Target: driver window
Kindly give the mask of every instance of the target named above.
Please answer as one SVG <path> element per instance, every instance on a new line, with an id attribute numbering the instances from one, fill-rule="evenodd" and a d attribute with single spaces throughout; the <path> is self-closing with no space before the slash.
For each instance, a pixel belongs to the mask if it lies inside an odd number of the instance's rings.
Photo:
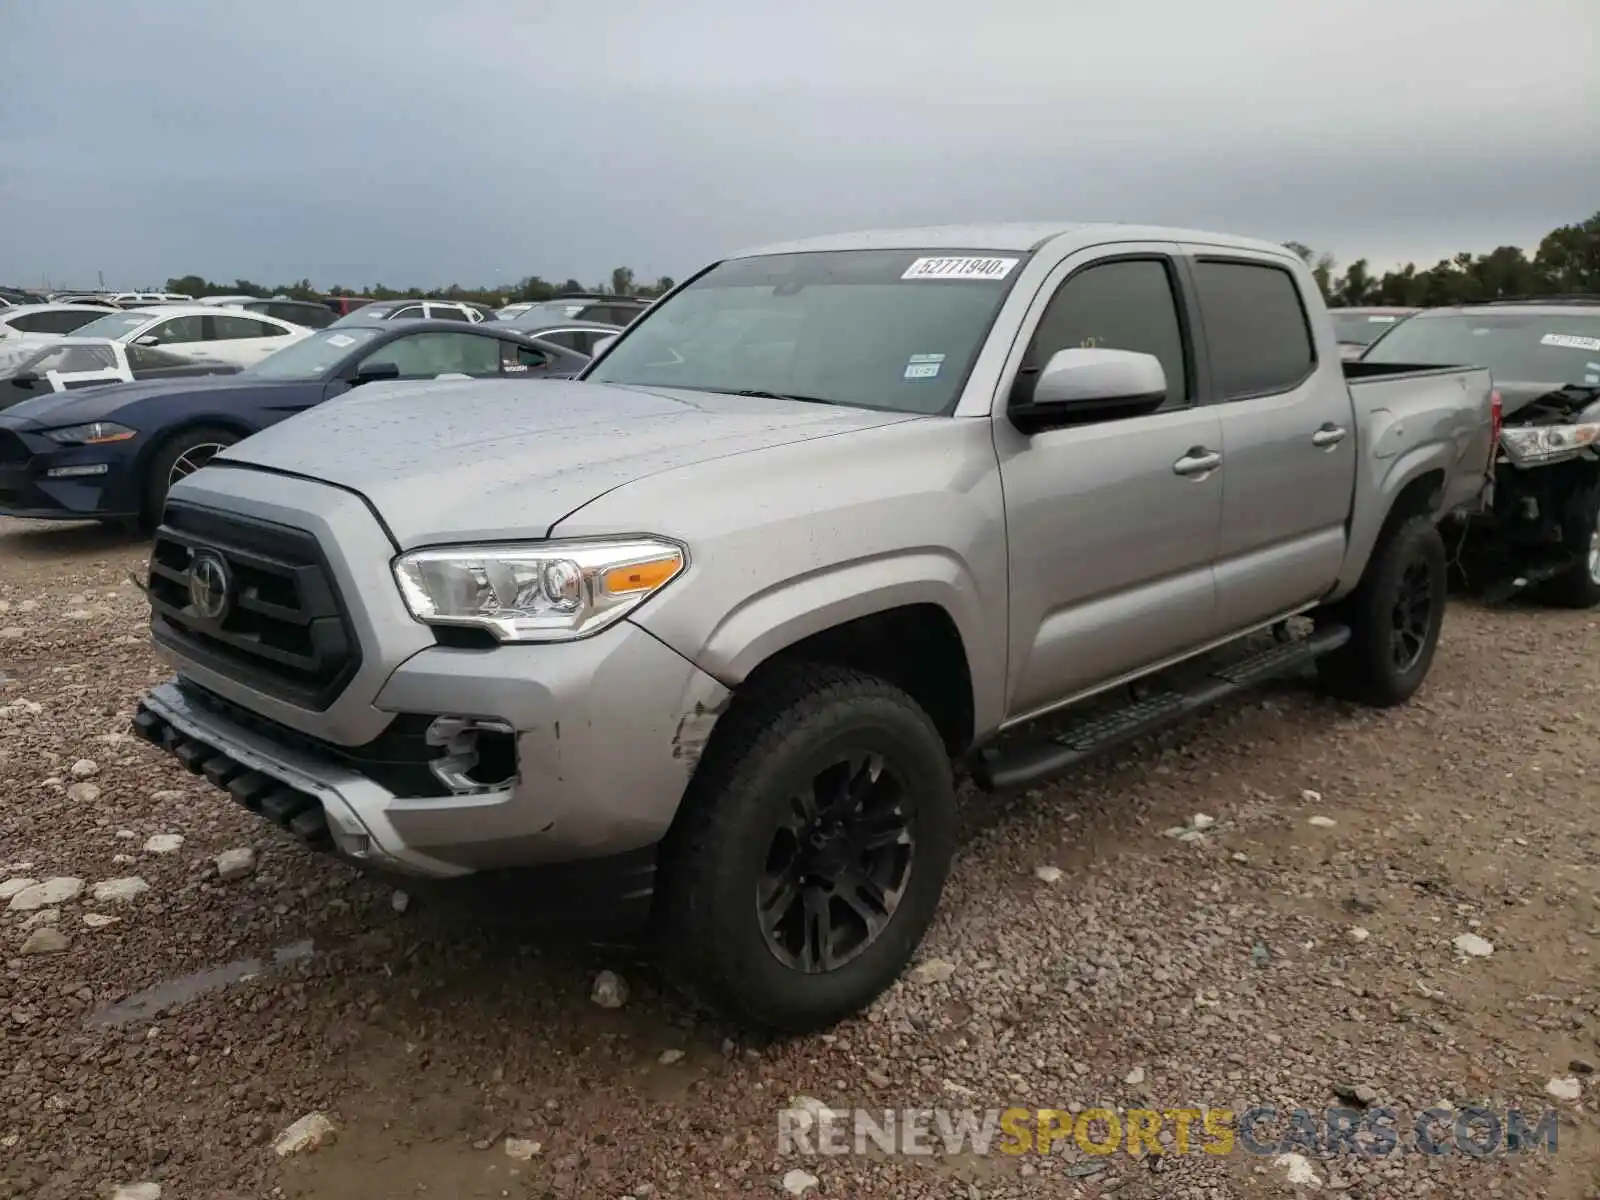
<path id="1" fill-rule="evenodd" d="M 1159 411 L 1185 406 L 1189 392 L 1182 328 L 1169 270 L 1163 259 L 1112 261 L 1084 269 L 1065 280 L 1049 302 L 1030 343 L 1013 389 L 1015 400 L 1027 401 L 1038 375 L 1054 353 L 1069 348 L 1111 348 L 1147 353 L 1159 358 L 1166 374 L 1167 396 Z"/>

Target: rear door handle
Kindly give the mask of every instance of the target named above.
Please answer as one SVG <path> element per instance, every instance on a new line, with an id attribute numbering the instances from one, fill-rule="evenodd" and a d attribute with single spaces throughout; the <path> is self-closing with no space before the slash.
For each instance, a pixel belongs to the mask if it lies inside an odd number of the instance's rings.
<path id="1" fill-rule="evenodd" d="M 1190 477 L 1205 476 L 1222 464 L 1222 455 L 1218 452 L 1208 450 L 1203 447 L 1194 447 L 1183 457 L 1173 464 L 1173 472 L 1179 476 Z"/>
<path id="2" fill-rule="evenodd" d="M 1312 442 L 1316 447 L 1326 449 L 1334 447 L 1345 438 L 1347 431 L 1344 427 L 1337 426 L 1327 422 L 1312 435 Z"/>

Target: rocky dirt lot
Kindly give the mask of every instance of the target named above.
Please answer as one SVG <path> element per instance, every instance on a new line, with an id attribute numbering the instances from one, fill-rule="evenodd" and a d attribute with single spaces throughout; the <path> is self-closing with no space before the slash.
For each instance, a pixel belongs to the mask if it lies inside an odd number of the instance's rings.
<path id="1" fill-rule="evenodd" d="M 1298 684 L 1266 692 L 1041 793 L 1004 804 L 971 797 L 963 851 L 922 963 L 867 1015 L 818 1038 L 763 1044 L 697 1017 L 661 988 L 639 952 L 581 947 L 468 892 L 410 896 L 297 848 L 124 733 L 135 698 L 164 673 L 149 649 L 141 594 L 129 581 L 144 547 L 99 529 L 0 522 L 0 1178 L 0 1196 L 222 1198 L 833 1196 L 922 1197 L 1597 1197 L 1600 1185 L 1600 639 L 1596 614 L 1456 606 L 1429 684 L 1411 707 L 1381 715 L 1331 703 Z M 1438 1105 L 1559 1110 L 1557 1152 L 1504 1156 L 1089 1155 L 1068 1139 L 1050 1155 L 782 1156 L 776 1112 L 798 1096 L 802 1107 L 1095 1108 L 1392 1106 L 1403 1114 Z M 274 1142 L 313 1112 L 333 1126 L 316 1148 L 279 1156 Z M 627 981 L 626 1003 L 605 1009 L 590 998 L 599 970 Z M 253 850 L 240 878 L 219 879 L 218 854 Z"/>

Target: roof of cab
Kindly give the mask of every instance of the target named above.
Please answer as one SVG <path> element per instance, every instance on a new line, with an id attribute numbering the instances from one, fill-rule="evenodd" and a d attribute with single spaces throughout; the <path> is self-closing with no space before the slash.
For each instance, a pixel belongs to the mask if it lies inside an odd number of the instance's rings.
<path id="1" fill-rule="evenodd" d="M 1228 234 L 1165 227 L 1115 223 L 1019 222 L 1009 223 L 925 226 L 860 231 L 818 236 L 744 249 L 729 258 L 786 253 L 889 249 L 964 249 L 1023 252 L 1035 251 L 1056 238 L 1069 234 L 1084 246 L 1107 241 L 1178 241 L 1261 251 L 1294 257 L 1293 252 L 1274 242 Z"/>

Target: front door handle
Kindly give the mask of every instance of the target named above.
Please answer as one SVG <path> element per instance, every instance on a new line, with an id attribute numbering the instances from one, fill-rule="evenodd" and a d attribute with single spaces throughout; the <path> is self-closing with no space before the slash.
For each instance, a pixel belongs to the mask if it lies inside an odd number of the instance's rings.
<path id="1" fill-rule="evenodd" d="M 1186 455 L 1173 464 L 1173 473 L 1186 477 L 1203 477 L 1221 465 L 1223 456 L 1218 452 L 1208 450 L 1203 447 L 1192 447 Z"/>
<path id="2" fill-rule="evenodd" d="M 1334 447 L 1345 438 L 1347 431 L 1344 427 L 1337 426 L 1327 422 L 1312 435 L 1312 442 L 1316 447 L 1326 449 Z"/>

